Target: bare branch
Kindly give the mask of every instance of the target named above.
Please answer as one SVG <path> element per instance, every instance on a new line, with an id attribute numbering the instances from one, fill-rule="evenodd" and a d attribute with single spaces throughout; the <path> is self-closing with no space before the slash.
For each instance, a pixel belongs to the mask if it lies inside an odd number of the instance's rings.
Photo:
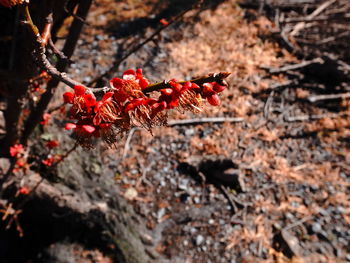
<path id="1" fill-rule="evenodd" d="M 308 100 L 313 103 L 316 102 L 326 100 L 343 99 L 345 99 L 350 98 L 350 92 L 346 92 L 348 93 L 333 94 L 317 95 L 316 95 L 308 97 Z"/>
<path id="2" fill-rule="evenodd" d="M 202 77 L 196 78 L 189 81 L 190 82 L 195 83 L 199 85 L 209 82 L 217 82 L 219 83 L 224 81 L 231 73 L 229 72 L 218 72 L 220 73 L 215 73 L 206 75 Z M 143 93 L 149 93 L 153 91 L 155 91 L 166 88 L 171 88 L 171 87 L 168 82 L 169 81 L 163 81 L 163 82 L 151 84 L 147 88 L 143 90 Z M 187 81 L 180 81 L 182 82 L 177 82 L 182 84 L 186 82 Z"/>
<path id="3" fill-rule="evenodd" d="M 179 120 L 174 120 L 168 121 L 167 125 L 170 126 L 190 125 L 193 125 L 207 123 L 212 123 L 237 122 L 243 122 L 244 120 L 243 118 L 237 117 L 206 117 L 202 118 L 191 119 Z"/>

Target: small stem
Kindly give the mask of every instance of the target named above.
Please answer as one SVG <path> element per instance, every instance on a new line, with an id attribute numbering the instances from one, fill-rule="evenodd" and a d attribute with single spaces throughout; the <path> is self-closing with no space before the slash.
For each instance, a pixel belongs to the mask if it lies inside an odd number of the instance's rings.
<path id="1" fill-rule="evenodd" d="M 27 3 L 23 5 L 24 11 L 23 9 L 23 13 L 25 17 L 25 21 L 24 21 L 31 29 L 31 30 L 35 36 L 36 36 L 38 40 L 41 39 L 40 33 L 38 29 L 34 23 L 33 22 L 30 13 L 29 9 L 29 5 Z"/>
<path id="2" fill-rule="evenodd" d="M 51 10 L 50 12 L 46 18 L 46 23 L 43 31 L 41 35 L 43 42 L 42 40 L 42 45 L 45 46 L 46 46 L 48 42 L 51 38 L 51 31 L 53 23 L 53 15 Z"/>

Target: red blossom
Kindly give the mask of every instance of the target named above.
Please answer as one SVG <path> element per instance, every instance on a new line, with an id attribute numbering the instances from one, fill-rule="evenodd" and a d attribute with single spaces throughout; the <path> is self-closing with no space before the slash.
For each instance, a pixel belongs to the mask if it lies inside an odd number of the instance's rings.
<path id="1" fill-rule="evenodd" d="M 52 157 L 50 157 L 44 160 L 42 160 L 42 163 L 46 166 L 52 166 L 52 165 L 54 162 L 54 158 Z"/>
<path id="2" fill-rule="evenodd" d="M 75 129 L 76 128 L 76 124 L 72 123 L 66 123 L 65 128 L 67 130 Z"/>
<path id="3" fill-rule="evenodd" d="M 159 22 L 164 26 L 170 25 L 169 24 L 169 23 L 166 19 L 162 18 L 162 20 L 161 18 Z"/>
<path id="4" fill-rule="evenodd" d="M 53 156 L 49 155 L 48 158 L 47 158 L 44 160 L 42 160 L 42 164 L 44 164 L 44 165 L 49 167 L 55 164 L 60 161 L 62 157 L 59 155 L 55 155 Z"/>
<path id="5" fill-rule="evenodd" d="M 24 153 L 24 148 L 22 144 L 16 144 L 10 147 L 10 155 L 13 157 L 17 156 L 15 157 L 17 157 Z"/>
<path id="6" fill-rule="evenodd" d="M 42 119 L 43 120 L 39 123 L 44 126 L 48 124 L 48 123 L 51 118 L 51 114 L 47 113 L 44 113 Z"/>
<path id="7" fill-rule="evenodd" d="M 31 192 L 27 189 L 29 188 L 24 187 L 20 187 L 18 190 L 18 194 L 27 195 Z"/>
<path id="8" fill-rule="evenodd" d="M 16 162 L 16 166 L 22 168 L 24 168 L 26 164 L 26 162 L 22 159 L 18 159 Z"/>
<path id="9" fill-rule="evenodd" d="M 66 103 L 73 104 L 74 100 L 74 98 L 75 94 L 71 92 L 66 92 L 63 94 L 64 102 Z"/>
<path id="10" fill-rule="evenodd" d="M 182 112 L 188 110 L 195 112 L 200 111 L 203 98 L 207 100 L 209 104 L 216 106 L 220 104 L 218 93 L 222 92 L 228 85 L 222 81 L 220 82 L 200 83 L 200 86 L 192 82 L 179 82 L 174 79 L 163 84 L 167 87 L 159 90 L 153 90 L 161 93 L 157 96 L 149 96 L 151 87 L 148 80 L 144 77 L 141 69 L 134 70 L 130 69 L 124 72 L 121 78 L 114 78 L 110 80 L 111 89 L 103 96 L 101 100 L 97 101 L 94 95 L 87 93 L 86 88 L 82 86 L 75 86 L 74 92 L 66 92 L 63 96 L 65 102 L 71 104 L 70 117 L 75 122 L 65 124 L 65 130 L 73 130 L 73 135 L 79 144 L 86 148 L 92 148 L 92 142 L 94 138 L 101 138 L 109 144 L 113 144 L 133 126 L 144 127 L 150 131 L 155 126 L 165 125 L 167 117 L 167 110 L 177 108 Z M 147 92 L 143 90 L 147 88 Z"/>
<path id="11" fill-rule="evenodd" d="M 86 92 L 86 88 L 78 85 L 74 87 L 74 93 L 70 92 L 66 92 L 63 94 L 63 98 L 65 103 L 73 104 L 73 106 L 71 109 L 71 114 L 73 118 L 80 114 L 90 114 L 92 111 L 92 106 L 93 108 L 96 104 L 96 99 L 94 95 L 92 94 L 85 94 Z"/>
<path id="12" fill-rule="evenodd" d="M 55 140 L 51 140 L 47 142 L 46 145 L 47 147 L 51 149 L 59 146 L 59 141 Z"/>

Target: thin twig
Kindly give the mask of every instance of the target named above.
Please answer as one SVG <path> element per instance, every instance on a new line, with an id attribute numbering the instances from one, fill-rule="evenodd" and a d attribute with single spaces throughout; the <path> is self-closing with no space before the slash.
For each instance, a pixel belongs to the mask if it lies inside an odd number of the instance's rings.
<path id="1" fill-rule="evenodd" d="M 292 70 L 294 70 L 306 67 L 313 64 L 321 64 L 325 62 L 321 58 L 317 58 L 312 60 L 302 62 L 297 64 L 288 65 L 278 68 L 271 68 L 262 66 L 261 69 L 267 70 L 272 74 L 277 74 Z"/>
<path id="2" fill-rule="evenodd" d="M 350 92 L 346 92 L 348 93 L 333 94 L 317 95 L 311 96 L 307 98 L 310 102 L 314 103 L 320 101 L 327 100 L 344 99 L 350 98 Z"/>
<path id="3" fill-rule="evenodd" d="M 59 78 L 52 78 L 47 84 L 45 92 L 41 96 L 39 101 L 34 109 L 30 113 L 25 123 L 25 124 L 21 139 L 21 143 L 25 145 L 30 135 L 40 120 L 49 103 L 52 98 L 59 83 Z M 69 58 L 71 57 L 73 53 L 81 32 L 83 25 L 80 21 L 74 19 L 70 27 L 68 36 L 64 45 L 62 52 Z M 80 1 L 77 12 L 80 17 L 86 17 L 90 9 L 93 0 Z M 66 68 L 68 64 L 68 60 L 59 60 L 56 67 L 59 72 L 63 72 Z"/>
<path id="4" fill-rule="evenodd" d="M 243 122 L 244 120 L 243 118 L 237 117 L 205 117 L 203 118 L 190 119 L 180 120 L 172 120 L 168 121 L 168 126 L 174 126 L 193 125 L 207 123 L 218 123 L 231 122 L 229 123 L 238 122 Z"/>
<path id="5" fill-rule="evenodd" d="M 338 0 L 331 0 L 327 1 L 322 4 L 309 15 L 306 18 L 310 20 L 311 20 L 317 16 L 327 8 L 331 5 L 337 1 Z M 292 36 L 293 36 L 297 35 L 299 31 L 303 29 L 306 25 L 306 23 L 305 22 L 301 22 L 297 24 L 296 24 L 291 33 L 289 34 Z"/>
<path id="6" fill-rule="evenodd" d="M 347 116 L 350 114 L 344 113 L 340 114 L 328 114 L 310 115 L 303 115 L 291 117 L 286 117 L 285 120 L 287 122 L 300 122 L 312 120 L 317 120 L 325 118 L 337 118 L 343 116 Z"/>
<path id="7" fill-rule="evenodd" d="M 56 55 L 61 59 L 66 60 L 68 60 L 68 62 L 73 63 L 73 61 L 68 58 L 64 53 L 57 48 L 53 42 L 52 38 L 51 37 L 48 41 L 48 48 L 50 48 L 52 52 Z"/>
<path id="8" fill-rule="evenodd" d="M 130 148 L 130 143 L 132 138 L 134 134 L 137 130 L 141 130 L 139 128 L 135 127 L 130 130 L 125 143 L 123 152 L 122 159 L 123 160 L 125 159 Z"/>
<path id="9" fill-rule="evenodd" d="M 112 72 L 116 71 L 122 62 L 126 60 L 129 56 L 136 52 L 149 42 L 151 41 L 164 30 L 170 26 L 181 18 L 188 12 L 197 6 L 202 1 L 197 1 L 196 3 L 187 9 L 186 9 L 179 14 L 167 24 L 160 27 L 151 35 L 143 41 L 134 47 L 129 50 L 126 54 L 119 59 L 115 61 L 109 69 L 101 75 L 95 78 L 88 83 L 88 86 L 91 86 L 96 83 L 100 80 L 106 77 L 112 73 Z"/>
<path id="10" fill-rule="evenodd" d="M 293 223 L 288 225 L 281 230 L 286 231 L 287 231 L 306 222 L 307 221 L 311 220 L 314 217 L 312 216 L 307 216 Z"/>
<path id="11" fill-rule="evenodd" d="M 41 35 L 42 41 L 42 45 L 45 46 L 46 46 L 48 42 L 51 37 L 51 31 L 53 24 L 53 10 L 52 12 L 53 6 L 53 2 L 51 1 L 48 2 L 49 7 L 49 11 L 45 19 L 46 21 L 45 26 Z"/>
<path id="12" fill-rule="evenodd" d="M 33 52 L 34 59 L 38 63 L 40 67 L 44 69 L 48 74 L 62 82 L 68 85 L 69 87 L 74 88 L 74 86 L 79 85 L 84 86 L 87 90 L 91 90 L 81 83 L 69 77 L 65 72 L 61 72 L 54 67 L 49 61 L 46 56 L 45 51 L 44 41 L 40 34 L 39 30 L 33 22 L 30 13 L 29 8 L 27 3 L 24 7 L 24 13 L 25 19 L 24 23 L 29 27 L 36 41 L 36 46 Z"/>

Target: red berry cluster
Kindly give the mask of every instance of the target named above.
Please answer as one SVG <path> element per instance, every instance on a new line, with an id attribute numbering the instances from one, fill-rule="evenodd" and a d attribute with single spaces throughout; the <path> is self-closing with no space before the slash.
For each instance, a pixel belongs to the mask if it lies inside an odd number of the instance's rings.
<path id="1" fill-rule="evenodd" d="M 133 70 L 130 69 L 125 71 L 122 78 L 113 78 L 110 82 L 111 89 L 98 101 L 92 93 L 83 86 L 75 86 L 74 92 L 66 92 L 63 96 L 66 103 L 72 104 L 70 111 L 70 117 L 77 121 L 74 123 L 67 123 L 65 128 L 68 130 L 74 129 L 74 133 L 79 144 L 86 148 L 92 148 L 92 138 L 100 137 L 109 144 L 113 144 L 121 136 L 133 126 L 138 126 L 143 127 L 150 131 L 155 126 L 165 125 L 167 117 L 166 110 L 176 108 L 180 110 L 191 110 L 195 112 L 199 111 L 202 104 L 202 99 L 206 99 L 211 105 L 217 106 L 220 102 L 217 94 L 226 88 L 226 84 L 214 82 L 206 83 L 199 85 L 193 82 L 178 82 L 174 80 L 169 81 L 156 91 L 161 92 L 157 99 L 155 96 L 150 97 L 147 91 L 151 86 L 148 81 L 143 75 L 141 69 Z"/>

